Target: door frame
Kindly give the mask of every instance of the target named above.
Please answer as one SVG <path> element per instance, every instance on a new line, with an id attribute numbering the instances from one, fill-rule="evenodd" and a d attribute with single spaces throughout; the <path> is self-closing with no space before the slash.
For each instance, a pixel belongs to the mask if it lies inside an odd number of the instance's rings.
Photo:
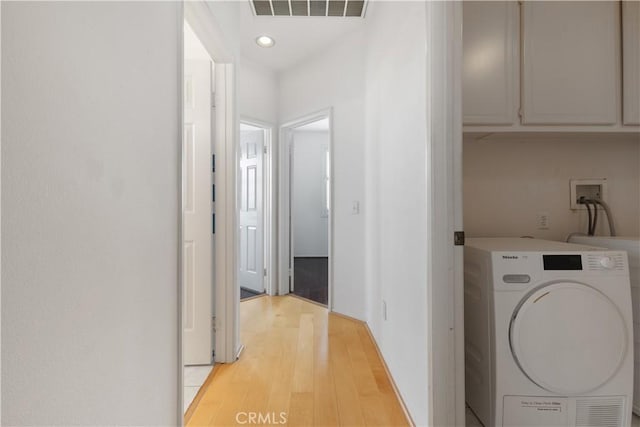
<path id="1" fill-rule="evenodd" d="M 427 171 L 426 179 L 428 203 L 431 208 L 427 210 L 428 256 L 428 352 L 431 356 L 429 371 L 429 425 L 465 425 L 464 303 L 463 268 L 463 246 L 454 246 L 454 231 L 463 230 L 462 167 L 462 2 L 427 2 L 427 148 Z"/>
<path id="2" fill-rule="evenodd" d="M 267 275 L 264 278 L 264 286 L 266 294 L 272 296 L 276 295 L 276 291 L 277 287 L 275 286 L 277 262 L 275 256 L 277 248 L 276 230 L 277 218 L 274 201 L 275 199 L 274 183 L 276 182 L 275 170 L 276 170 L 274 150 L 275 145 L 274 141 L 274 125 L 270 123 L 255 119 L 245 116 L 241 116 L 239 120 L 240 124 L 245 124 L 263 129 L 265 133 L 264 143 L 262 176 L 263 192 L 263 225 L 264 267 L 267 271 Z"/>
<path id="3" fill-rule="evenodd" d="M 291 143 L 292 133 L 296 128 L 319 120 L 328 119 L 329 125 L 329 141 L 328 145 L 330 166 L 329 171 L 329 201 L 330 205 L 328 220 L 328 290 L 327 309 L 333 311 L 334 233 L 334 210 L 335 205 L 334 188 L 334 149 L 333 110 L 331 106 L 286 122 L 280 126 L 279 141 L 280 160 L 278 173 L 279 183 L 278 241 L 280 242 L 278 253 L 278 295 L 284 295 L 290 293 L 290 283 L 293 283 L 293 240 L 291 202 L 292 193 L 291 176 L 292 159 L 291 154 Z"/>

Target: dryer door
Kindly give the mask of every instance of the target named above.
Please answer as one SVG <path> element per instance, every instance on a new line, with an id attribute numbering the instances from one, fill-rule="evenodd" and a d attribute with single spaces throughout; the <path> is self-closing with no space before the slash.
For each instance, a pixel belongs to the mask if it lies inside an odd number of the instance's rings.
<path id="1" fill-rule="evenodd" d="M 513 314 L 510 327 L 510 342 L 513 355 L 522 372 L 532 381 L 546 390 L 563 395 L 582 394 L 596 389 L 610 379 L 618 371 L 628 350 L 627 334 L 624 319 L 615 304 L 601 292 L 587 285 L 573 282 L 556 282 L 538 288 L 524 298 Z"/>

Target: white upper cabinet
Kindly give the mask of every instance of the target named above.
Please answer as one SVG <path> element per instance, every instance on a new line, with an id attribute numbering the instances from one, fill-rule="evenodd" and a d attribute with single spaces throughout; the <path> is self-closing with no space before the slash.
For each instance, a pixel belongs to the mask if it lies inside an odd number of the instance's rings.
<path id="1" fill-rule="evenodd" d="M 517 120 L 519 81 L 519 10 L 517 2 L 465 2 L 463 8 L 463 120 L 465 124 L 474 124 L 511 125 Z"/>
<path id="2" fill-rule="evenodd" d="M 640 125 L 640 3 L 636 1 L 625 1 L 622 3 L 623 61 L 623 125 Z"/>
<path id="3" fill-rule="evenodd" d="M 620 54 L 620 4 L 614 1 L 580 2 L 545 1 L 541 2 L 523 2 L 522 7 L 523 46 L 522 59 L 522 124 L 557 125 L 603 125 L 616 124 L 619 110 Z"/>

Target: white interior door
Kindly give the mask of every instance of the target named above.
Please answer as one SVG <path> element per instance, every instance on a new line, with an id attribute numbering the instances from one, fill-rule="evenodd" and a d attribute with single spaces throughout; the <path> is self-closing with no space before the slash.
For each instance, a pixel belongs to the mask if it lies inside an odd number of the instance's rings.
<path id="1" fill-rule="evenodd" d="M 206 60 L 186 60 L 185 65 L 183 164 L 183 205 L 184 213 L 183 236 L 183 252 L 184 348 L 183 357 L 185 365 L 212 364 L 213 343 L 212 310 L 213 300 L 212 207 L 211 132 L 211 99 L 212 87 L 211 62 Z"/>
<path id="2" fill-rule="evenodd" d="M 240 135 L 240 165 L 239 169 L 240 203 L 240 218 L 239 222 L 240 232 L 240 261 L 239 282 L 240 286 L 257 292 L 264 292 L 263 223 L 263 190 L 262 179 L 263 153 L 265 130 L 258 128 L 242 125 Z"/>

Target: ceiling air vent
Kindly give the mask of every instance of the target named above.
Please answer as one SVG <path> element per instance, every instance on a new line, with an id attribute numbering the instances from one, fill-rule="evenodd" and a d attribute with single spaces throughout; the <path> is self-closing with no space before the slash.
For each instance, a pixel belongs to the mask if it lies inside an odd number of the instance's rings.
<path id="1" fill-rule="evenodd" d="M 250 0 L 254 12 L 256 16 L 319 16 L 342 17 L 364 17 L 366 0 Z"/>

